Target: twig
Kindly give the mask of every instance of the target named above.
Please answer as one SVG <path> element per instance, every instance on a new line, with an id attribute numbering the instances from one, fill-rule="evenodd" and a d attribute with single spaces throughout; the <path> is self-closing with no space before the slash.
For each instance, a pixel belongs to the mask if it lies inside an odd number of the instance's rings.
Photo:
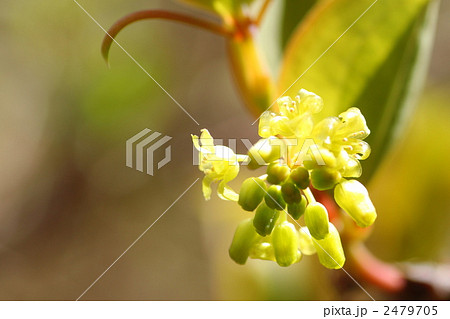
<path id="1" fill-rule="evenodd" d="M 161 10 L 144 10 L 129 14 L 116 22 L 108 31 L 104 38 L 101 50 L 103 56 L 107 61 L 109 51 L 112 44 L 113 40 L 122 29 L 130 24 L 141 20 L 152 19 L 165 19 L 183 23 L 201 28 L 226 37 L 229 37 L 233 34 L 223 26 L 211 22 L 177 13 Z"/>

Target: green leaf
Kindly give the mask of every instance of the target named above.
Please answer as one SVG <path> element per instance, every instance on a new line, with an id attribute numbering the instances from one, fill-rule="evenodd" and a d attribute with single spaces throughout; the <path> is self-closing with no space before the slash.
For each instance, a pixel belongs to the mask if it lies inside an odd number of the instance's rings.
<path id="1" fill-rule="evenodd" d="M 300 0 L 302 1 L 294 0 L 284 0 L 283 19 L 283 23 L 281 33 L 281 45 L 284 49 L 293 32 L 297 26 L 303 19 L 306 15 L 314 6 L 319 0 Z"/>
<path id="2" fill-rule="evenodd" d="M 430 40 L 436 17 L 437 1 L 419 0 L 374 1 L 370 0 L 329 0 L 317 6 L 295 32 L 288 46 L 281 72 L 279 92 L 294 96 L 301 87 L 323 96 L 325 107 L 320 116 L 335 116 L 353 106 L 359 107 L 364 115 L 372 132 L 367 140 L 372 148 L 372 156 L 363 163 L 366 179 L 372 174 L 388 146 L 401 131 L 402 126 L 415 101 L 423 80 L 430 49 Z"/>

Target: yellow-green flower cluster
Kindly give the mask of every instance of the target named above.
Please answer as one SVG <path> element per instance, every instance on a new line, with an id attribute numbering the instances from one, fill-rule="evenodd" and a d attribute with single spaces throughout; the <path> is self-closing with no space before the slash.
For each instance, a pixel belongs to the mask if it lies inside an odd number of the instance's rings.
<path id="1" fill-rule="evenodd" d="M 219 145 L 215 146 L 213 137 L 212 137 L 207 129 L 202 129 L 201 136 L 192 135 L 193 144 L 199 152 L 199 169 L 205 173 L 202 183 L 202 188 L 205 199 L 209 201 L 212 192 L 211 185 L 214 182 L 219 182 L 217 193 L 219 197 L 225 200 L 238 200 L 238 195 L 226 184 L 238 176 L 239 170 L 239 161 L 243 161 L 245 158 L 244 156 L 236 155 L 233 150 L 225 146 Z"/>
<path id="2" fill-rule="evenodd" d="M 367 158 L 370 153 L 370 146 L 363 141 L 370 133 L 365 120 L 359 109 L 352 107 L 338 116 L 325 118 L 317 123 L 315 121 L 323 107 L 323 101 L 318 95 L 302 89 L 295 98 L 283 97 L 278 100 L 278 113 L 266 111 L 261 115 L 259 126 L 259 135 L 263 138 L 249 149 L 247 156 L 237 155 L 231 150 L 223 146 L 214 146 L 212 139 L 207 130 L 203 130 L 201 138 L 193 136 L 194 145 L 200 152 L 200 169 L 206 174 L 202 184 L 205 197 L 209 200 L 212 182 L 219 182 L 218 193 L 221 198 L 236 201 L 246 211 L 254 212 L 254 216 L 239 223 L 229 250 L 230 257 L 239 264 L 244 264 L 248 258 L 276 261 L 281 266 L 288 266 L 300 261 L 303 255 L 311 255 L 317 253 L 319 260 L 325 267 L 333 269 L 341 268 L 346 260 L 338 231 L 329 219 L 327 208 L 315 199 L 311 190 L 311 186 L 319 191 L 334 190 L 335 201 L 359 226 L 366 227 L 372 224 L 376 218 L 376 212 L 365 187 L 355 179 L 363 173 L 359 161 Z M 248 178 L 242 184 L 238 195 L 226 184 L 236 177 L 239 171 L 239 163 L 244 161 L 251 170 L 266 165 L 266 172 L 262 176 Z M 300 226 L 301 222 L 307 226 Z"/>

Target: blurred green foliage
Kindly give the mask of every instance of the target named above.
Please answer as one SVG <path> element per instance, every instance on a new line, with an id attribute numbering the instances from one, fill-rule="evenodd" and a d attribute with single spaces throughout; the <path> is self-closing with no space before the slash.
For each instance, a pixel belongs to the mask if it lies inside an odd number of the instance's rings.
<path id="1" fill-rule="evenodd" d="M 278 91 L 293 95 L 301 88 L 309 89 L 322 96 L 325 102 L 325 116 L 334 116 L 352 106 L 358 106 L 364 115 L 373 134 L 367 139 L 373 150 L 370 160 L 364 165 L 364 178 L 370 177 L 383 156 L 395 133 L 401 131 L 396 126 L 403 123 L 410 107 L 414 105 L 417 94 L 421 89 L 431 47 L 429 39 L 434 31 L 437 9 L 437 1 L 422 0 L 385 2 L 343 0 L 321 1 L 295 32 L 287 48 L 282 67 Z"/>

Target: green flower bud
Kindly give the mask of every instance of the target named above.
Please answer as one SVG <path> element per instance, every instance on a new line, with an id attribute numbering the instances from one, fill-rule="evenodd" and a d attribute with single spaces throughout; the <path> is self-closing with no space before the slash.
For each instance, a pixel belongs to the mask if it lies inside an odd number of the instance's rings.
<path id="1" fill-rule="evenodd" d="M 289 167 L 286 165 L 281 164 L 277 163 L 273 163 L 268 166 L 267 172 L 268 176 L 267 177 L 267 181 L 272 184 L 280 184 L 288 178 L 290 171 Z"/>
<path id="2" fill-rule="evenodd" d="M 253 224 L 255 228 L 257 233 L 262 236 L 270 235 L 272 231 L 279 216 L 279 211 L 268 207 L 263 201 L 256 210 L 255 215 L 253 220 Z"/>
<path id="3" fill-rule="evenodd" d="M 263 260 L 276 261 L 275 257 L 274 252 L 273 246 L 271 242 L 270 237 L 265 237 L 262 241 L 257 243 L 253 245 L 250 251 L 249 257 L 253 259 L 259 259 Z"/>
<path id="4" fill-rule="evenodd" d="M 345 180 L 337 185 L 334 191 L 334 197 L 337 204 L 352 217 L 353 220 L 361 227 L 366 227 L 371 225 L 375 220 L 377 216 L 375 208 L 371 201 L 367 190 L 361 183 L 356 180 Z"/>
<path id="5" fill-rule="evenodd" d="M 273 209 L 279 210 L 283 210 L 286 206 L 286 204 L 283 198 L 281 190 L 281 186 L 277 185 L 271 185 L 268 189 L 264 199 L 267 206 Z"/>
<path id="6" fill-rule="evenodd" d="M 303 227 L 298 230 L 299 239 L 299 246 L 302 253 L 302 254 L 307 255 L 312 255 L 316 253 L 316 249 L 313 243 L 313 240 L 307 227 Z"/>
<path id="7" fill-rule="evenodd" d="M 319 260 L 322 265 L 330 269 L 338 269 L 342 268 L 345 262 L 345 257 L 340 238 L 338 231 L 332 223 L 329 224 L 330 233 L 323 239 L 315 241 L 313 239 L 313 243 L 316 249 Z"/>
<path id="8" fill-rule="evenodd" d="M 262 237 L 257 234 L 253 225 L 252 217 L 241 222 L 238 226 L 236 230 L 231 244 L 229 250 L 229 254 L 232 259 L 237 263 L 242 265 L 245 264 L 247 259 L 248 259 L 251 247 Z"/>
<path id="9" fill-rule="evenodd" d="M 298 203 L 301 199 L 301 195 L 300 191 L 297 187 L 293 182 L 288 180 L 281 186 L 281 189 L 283 198 L 287 204 Z"/>
<path id="10" fill-rule="evenodd" d="M 304 195 L 301 195 L 301 197 L 300 201 L 296 203 L 288 204 L 287 209 L 289 214 L 296 220 L 300 218 L 304 213 L 306 209 L 307 203 L 307 201 Z"/>
<path id="11" fill-rule="evenodd" d="M 274 227 L 272 235 L 272 240 L 274 251 L 275 257 L 277 262 L 280 266 L 285 267 L 292 265 L 292 264 L 300 261 L 302 255 L 299 249 L 299 239 L 297 231 L 294 226 L 294 225 L 286 221 Z"/>
<path id="12" fill-rule="evenodd" d="M 305 216 L 305 222 L 312 236 L 316 239 L 323 239 L 329 232 L 329 226 L 328 213 L 325 207 L 321 203 L 315 202 L 310 204 L 306 207 Z"/>
<path id="13" fill-rule="evenodd" d="M 258 178 L 247 178 L 242 184 L 239 194 L 238 204 L 246 211 L 253 211 L 259 204 L 262 200 L 266 192 L 267 187 L 265 183 L 262 179 Z"/>
<path id="14" fill-rule="evenodd" d="M 248 168 L 252 169 L 256 169 L 281 157 L 281 150 L 280 145 L 276 144 L 272 145 L 271 141 L 278 138 L 274 137 L 270 137 L 266 139 L 261 139 L 256 143 L 252 146 L 248 152 L 248 155 L 250 159 L 248 163 Z"/>
<path id="15" fill-rule="evenodd" d="M 342 178 L 340 173 L 335 169 L 326 167 L 322 167 L 320 168 L 314 169 L 311 174 L 311 180 L 313 187 L 317 189 L 318 190 L 325 190 L 332 189 L 336 183 L 338 183 L 341 178 Z"/>
<path id="16" fill-rule="evenodd" d="M 336 167 L 338 163 L 337 162 L 336 156 L 329 150 L 325 148 L 319 148 L 320 153 L 320 157 L 318 158 L 315 157 L 307 160 L 303 160 L 303 164 L 306 169 L 311 170 L 317 168 L 323 167 L 324 163 L 327 167 L 333 168 Z"/>
<path id="17" fill-rule="evenodd" d="M 309 171 L 302 167 L 298 167 L 291 171 L 290 178 L 296 185 L 298 187 L 302 189 L 306 189 L 309 185 L 310 184 L 309 173 Z"/>

